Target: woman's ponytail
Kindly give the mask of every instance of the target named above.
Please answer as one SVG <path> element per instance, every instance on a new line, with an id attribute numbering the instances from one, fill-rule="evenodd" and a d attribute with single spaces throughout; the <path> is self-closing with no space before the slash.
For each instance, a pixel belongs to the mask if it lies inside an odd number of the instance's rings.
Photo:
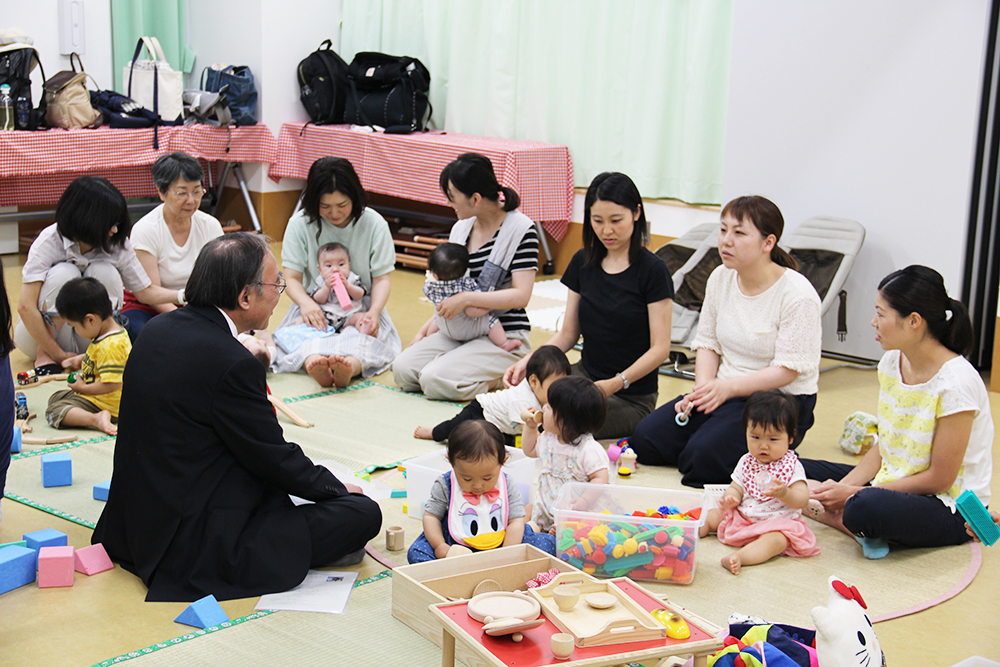
<path id="1" fill-rule="evenodd" d="M 963 303 L 955 299 L 949 299 L 949 307 L 946 313 L 946 321 L 947 327 L 944 332 L 944 337 L 939 341 L 946 347 L 954 352 L 963 356 L 967 356 L 973 351 L 975 338 L 973 326 L 966 307 Z"/>
<path id="2" fill-rule="evenodd" d="M 518 193 L 511 188 L 502 185 L 499 190 L 499 200 L 504 211 L 507 212 L 513 211 L 519 207 L 520 201 Z"/>
<path id="3" fill-rule="evenodd" d="M 779 247 L 776 242 L 770 254 L 770 257 L 772 261 L 780 266 L 798 271 L 798 262 L 792 255 L 780 247 Z"/>

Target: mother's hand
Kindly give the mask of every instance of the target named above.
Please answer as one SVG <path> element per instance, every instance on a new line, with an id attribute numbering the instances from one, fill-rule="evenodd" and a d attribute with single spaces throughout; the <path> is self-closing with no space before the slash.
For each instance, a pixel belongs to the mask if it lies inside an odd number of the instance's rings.
<path id="1" fill-rule="evenodd" d="M 696 387 L 688 396 L 691 403 L 693 403 L 696 409 L 706 414 L 710 414 L 734 395 L 731 385 L 727 380 L 712 379 L 705 383 Z"/>
<path id="2" fill-rule="evenodd" d="M 327 322 L 324 312 L 320 306 L 310 299 L 309 301 L 304 303 L 300 308 L 303 322 L 320 331 L 325 331 L 327 328 Z"/>
<path id="3" fill-rule="evenodd" d="M 864 487 L 851 485 L 828 480 L 811 489 L 810 493 L 810 497 L 820 502 L 827 511 L 838 512 L 842 512 L 845 504 L 848 499 Z"/>
<path id="4" fill-rule="evenodd" d="M 525 377 L 528 359 L 531 355 L 527 355 L 506 370 L 503 376 L 503 381 L 506 388 L 512 387 L 520 383 Z"/>
<path id="5" fill-rule="evenodd" d="M 454 318 L 468 306 L 466 295 L 469 293 L 458 293 L 445 299 L 437 306 L 436 313 L 445 319 L 450 320 Z"/>

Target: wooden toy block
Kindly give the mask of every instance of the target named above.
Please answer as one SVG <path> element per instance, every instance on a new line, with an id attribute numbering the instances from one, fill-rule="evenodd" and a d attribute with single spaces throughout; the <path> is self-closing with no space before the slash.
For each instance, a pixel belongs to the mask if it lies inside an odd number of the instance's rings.
<path id="1" fill-rule="evenodd" d="M 38 572 L 37 579 L 39 588 L 72 586 L 74 582 L 74 548 L 70 546 L 60 546 L 56 547 L 42 547 L 38 553 Z"/>
<path id="2" fill-rule="evenodd" d="M 0 548 L 0 594 L 31 583 L 36 580 L 36 568 L 37 552 L 32 549 L 15 545 Z"/>
<path id="3" fill-rule="evenodd" d="M 22 535 L 22 539 L 26 541 L 27 547 L 36 551 L 43 547 L 60 546 L 66 546 L 69 542 L 66 534 L 51 528 L 47 528 Z"/>
<path id="4" fill-rule="evenodd" d="M 43 487 L 48 487 L 67 486 L 72 485 L 72 461 L 69 453 L 59 452 L 60 453 L 46 454 L 41 456 L 41 463 L 42 481 Z"/>
<path id="5" fill-rule="evenodd" d="M 201 629 L 221 624 L 229 620 L 229 618 L 214 596 L 210 594 L 190 604 L 179 616 L 175 618 L 175 622 L 192 626 Z"/>
<path id="6" fill-rule="evenodd" d="M 114 566 L 105 549 L 102 544 L 98 543 L 75 551 L 74 556 L 74 570 L 89 576 L 105 571 L 113 569 Z"/>
<path id="7" fill-rule="evenodd" d="M 93 498 L 96 500 L 107 501 L 109 495 L 111 480 L 110 480 L 93 485 Z"/>

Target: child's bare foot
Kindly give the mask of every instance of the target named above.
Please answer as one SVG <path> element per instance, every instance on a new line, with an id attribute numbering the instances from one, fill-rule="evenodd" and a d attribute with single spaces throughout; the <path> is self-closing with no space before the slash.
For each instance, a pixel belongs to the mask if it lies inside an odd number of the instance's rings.
<path id="1" fill-rule="evenodd" d="M 433 427 L 421 425 L 416 428 L 413 435 L 416 438 L 429 440 L 433 439 Z"/>
<path id="2" fill-rule="evenodd" d="M 738 553 L 733 553 L 722 558 L 721 561 L 722 566 L 730 571 L 734 575 L 740 574 L 741 566 L 741 560 Z"/>
<path id="3" fill-rule="evenodd" d="M 107 409 L 96 414 L 96 428 L 112 436 L 116 436 L 118 431 L 117 426 L 111 422 L 111 414 Z"/>
<path id="4" fill-rule="evenodd" d="M 337 388 L 343 388 L 349 385 L 353 376 L 353 370 L 351 362 L 346 357 L 332 355 L 327 357 L 328 367 L 332 373 L 333 383 Z"/>
<path id="5" fill-rule="evenodd" d="M 329 362 L 327 358 L 320 355 L 311 355 L 305 359 L 304 365 L 308 373 L 321 387 L 329 387 L 334 385 L 334 375 L 330 368 Z"/>
<path id="6" fill-rule="evenodd" d="M 500 346 L 504 351 L 509 352 L 521 346 L 522 345 L 521 341 L 509 339 Z"/>

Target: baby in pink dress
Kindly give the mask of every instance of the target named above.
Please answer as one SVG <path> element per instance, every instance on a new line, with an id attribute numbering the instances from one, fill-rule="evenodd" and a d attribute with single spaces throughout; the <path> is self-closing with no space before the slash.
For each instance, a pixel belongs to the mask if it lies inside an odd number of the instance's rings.
<path id="1" fill-rule="evenodd" d="M 741 549 L 722 558 L 722 566 L 738 575 L 742 566 L 762 563 L 778 555 L 799 557 L 812 556 L 819 553 L 814 535 L 801 517 L 801 511 L 808 503 L 809 491 L 804 470 L 795 453 L 789 449 L 796 435 L 798 410 L 796 398 L 776 390 L 754 392 L 747 400 L 742 416 L 749 450 L 739 461 L 732 475 L 733 480 L 715 509 L 710 510 L 700 536 L 716 532 L 721 543 Z"/>

